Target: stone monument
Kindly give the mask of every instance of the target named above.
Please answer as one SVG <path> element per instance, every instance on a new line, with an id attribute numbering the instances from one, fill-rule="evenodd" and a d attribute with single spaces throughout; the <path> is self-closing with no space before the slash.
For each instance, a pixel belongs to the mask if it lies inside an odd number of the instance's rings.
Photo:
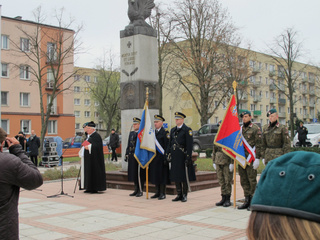
<path id="1" fill-rule="evenodd" d="M 120 109 L 121 107 L 121 123 L 122 145 L 122 159 L 124 159 L 128 140 L 129 133 L 132 129 L 132 121 L 133 117 L 141 117 L 146 97 L 146 88 L 149 87 L 149 109 L 152 120 L 154 114 L 158 114 L 159 110 L 159 96 L 158 73 L 158 55 L 157 36 L 156 31 L 144 20 L 149 17 L 154 6 L 154 0 L 128 0 L 128 16 L 131 23 L 120 32 L 121 74 L 120 78 L 121 98 Z M 122 165 L 123 170 L 127 170 L 127 164 L 123 160 Z"/>

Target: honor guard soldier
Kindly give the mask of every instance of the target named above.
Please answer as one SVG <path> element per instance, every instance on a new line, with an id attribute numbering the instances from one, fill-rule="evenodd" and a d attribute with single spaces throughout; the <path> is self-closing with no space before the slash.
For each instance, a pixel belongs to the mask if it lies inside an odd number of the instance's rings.
<path id="1" fill-rule="evenodd" d="M 229 207 L 231 204 L 230 200 L 232 187 L 231 186 L 233 178 L 233 159 L 231 158 L 222 151 L 222 147 L 220 147 L 216 145 L 214 145 L 212 154 L 213 166 L 216 171 L 219 184 L 221 188 L 221 193 L 222 199 L 214 205 L 219 206 Z M 222 121 L 219 121 L 218 125 L 219 127 Z"/>
<path id="2" fill-rule="evenodd" d="M 152 161 L 149 166 L 149 181 L 156 186 L 156 193 L 150 198 L 158 198 L 158 200 L 162 200 L 166 198 L 166 184 L 170 184 L 169 177 L 169 167 L 165 157 L 166 157 L 165 152 L 167 148 L 169 141 L 169 132 L 163 128 L 163 122 L 166 120 L 160 115 L 154 115 L 155 135 L 158 143 L 155 143 L 158 145 L 156 155 Z"/>
<path id="3" fill-rule="evenodd" d="M 141 120 L 140 118 L 134 117 L 133 120 L 133 131 L 130 132 L 128 139 L 128 143 L 126 151 L 125 161 L 128 162 L 128 181 L 130 181 L 134 182 L 134 188 L 135 186 L 134 192 L 129 195 L 132 196 L 141 197 L 143 194 L 143 190 L 144 184 L 146 177 L 145 169 L 142 169 L 137 161 L 134 156 L 135 152 L 136 143 L 139 129 Z M 139 179 L 138 168 L 140 168 L 140 176 L 141 190 L 139 184 Z"/>
<path id="4" fill-rule="evenodd" d="M 287 127 L 283 125 L 278 122 L 278 114 L 276 109 L 272 109 L 267 112 L 267 116 L 269 119 L 269 124 L 267 124 L 263 127 L 262 136 L 262 156 L 265 160 L 264 163 L 266 166 L 268 162 L 276 158 L 289 152 L 290 150 L 290 144 L 291 142 L 288 133 Z"/>
<path id="5" fill-rule="evenodd" d="M 176 127 L 172 128 L 170 132 L 170 136 L 168 148 L 167 153 L 167 159 L 171 164 L 170 180 L 176 183 L 177 197 L 171 201 L 179 201 L 186 202 L 188 190 L 190 186 L 190 181 L 195 181 L 196 179 L 195 173 L 191 157 L 192 157 L 192 153 L 193 139 L 192 129 L 184 124 L 184 120 L 186 116 L 180 112 L 175 112 Z"/>
<path id="6" fill-rule="evenodd" d="M 257 170 L 256 170 L 259 166 L 260 160 L 259 160 L 261 153 L 261 131 L 259 127 L 251 122 L 252 117 L 250 111 L 246 110 L 239 114 L 243 121 L 242 130 L 242 134 L 244 139 L 243 143 L 245 146 L 245 155 L 247 159 L 247 164 L 245 169 L 239 165 L 238 170 L 240 177 L 240 183 L 242 187 L 244 192 L 245 200 L 243 204 L 237 208 L 240 209 L 249 209 L 251 201 L 255 191 L 257 183 Z"/>

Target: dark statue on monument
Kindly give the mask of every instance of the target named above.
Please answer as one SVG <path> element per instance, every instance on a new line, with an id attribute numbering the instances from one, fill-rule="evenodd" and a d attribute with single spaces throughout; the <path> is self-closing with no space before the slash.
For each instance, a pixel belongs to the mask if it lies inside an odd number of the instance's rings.
<path id="1" fill-rule="evenodd" d="M 120 37 L 124 37 L 133 35 L 138 34 L 142 34 L 152 36 L 156 36 L 156 33 L 152 27 L 146 22 L 145 21 L 146 18 L 150 17 L 152 9 L 155 7 L 154 0 L 128 0 L 128 15 L 130 22 L 130 23 L 121 34 L 122 36 Z"/>

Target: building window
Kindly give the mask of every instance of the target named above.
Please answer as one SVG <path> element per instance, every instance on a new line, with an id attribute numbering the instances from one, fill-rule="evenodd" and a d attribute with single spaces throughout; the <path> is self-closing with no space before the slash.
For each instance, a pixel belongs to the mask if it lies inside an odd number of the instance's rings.
<path id="1" fill-rule="evenodd" d="M 8 106 L 8 94 L 10 93 L 6 92 L 1 92 L 1 105 L 4 106 Z"/>
<path id="2" fill-rule="evenodd" d="M 48 86 L 49 88 L 53 88 L 54 86 L 54 73 L 51 68 L 48 68 L 47 71 L 47 80 Z"/>
<path id="3" fill-rule="evenodd" d="M 269 110 L 269 105 L 266 105 L 266 112 L 270 111 Z"/>
<path id="4" fill-rule="evenodd" d="M 75 92 L 79 93 L 80 91 L 80 87 L 78 86 L 74 86 L 74 92 Z"/>
<path id="5" fill-rule="evenodd" d="M 84 111 L 85 117 L 90 117 L 91 113 L 90 115 L 90 111 L 86 111 L 85 112 Z"/>
<path id="6" fill-rule="evenodd" d="M 75 123 L 75 129 L 80 129 L 80 123 Z"/>
<path id="7" fill-rule="evenodd" d="M 270 92 L 266 91 L 266 99 L 270 98 L 269 97 L 269 93 Z"/>
<path id="8" fill-rule="evenodd" d="M 29 80 L 30 78 L 29 70 L 29 66 L 23 65 L 25 66 L 20 66 L 20 79 L 24 79 Z"/>
<path id="9" fill-rule="evenodd" d="M 30 44 L 29 39 L 23 38 L 21 38 L 20 41 L 20 47 L 21 51 L 25 52 L 29 52 L 30 50 Z"/>
<path id="10" fill-rule="evenodd" d="M 9 49 L 9 37 L 6 35 L 1 35 L 1 48 L 4 49 Z"/>
<path id="11" fill-rule="evenodd" d="M 29 107 L 30 105 L 30 93 L 20 93 L 20 106 L 23 107 Z"/>
<path id="12" fill-rule="evenodd" d="M 90 106 L 90 99 L 86 99 L 85 98 L 84 103 L 86 106 Z"/>
<path id="13" fill-rule="evenodd" d="M 47 45 L 47 61 L 50 62 L 56 62 L 57 60 L 57 45 L 54 43 L 48 42 Z"/>
<path id="14" fill-rule="evenodd" d="M 288 107 L 288 114 L 290 114 L 290 107 Z"/>
<path id="15" fill-rule="evenodd" d="M 20 123 L 20 130 L 24 132 L 26 134 L 30 134 L 31 122 L 30 120 L 21 120 Z"/>
<path id="16" fill-rule="evenodd" d="M 8 66 L 8 64 L 6 63 L 2 63 L 1 66 L 2 67 L 1 70 L 1 76 L 4 77 L 9 77 Z"/>
<path id="17" fill-rule="evenodd" d="M 99 117 L 99 112 L 95 111 L 94 113 L 94 117 L 97 118 Z"/>
<path id="18" fill-rule="evenodd" d="M 250 111 L 255 111 L 256 109 L 256 108 L 255 104 L 250 104 Z"/>
<path id="19" fill-rule="evenodd" d="M 9 129 L 10 129 L 9 126 L 9 120 L 3 119 L 1 119 L 1 127 L 8 133 L 6 134 L 10 134 Z"/>
<path id="20" fill-rule="evenodd" d="M 90 76 L 86 75 L 85 76 L 85 82 L 90 82 Z"/>
<path id="21" fill-rule="evenodd" d="M 98 79 L 95 75 L 94 77 L 94 83 L 97 83 L 98 81 Z"/>
<path id="22" fill-rule="evenodd" d="M 74 81 L 79 81 L 80 80 L 80 76 L 78 75 L 74 75 Z"/>
<path id="23" fill-rule="evenodd" d="M 80 99 L 74 99 L 74 105 L 80 105 Z"/>
<path id="24" fill-rule="evenodd" d="M 48 126 L 47 130 L 48 134 L 56 134 L 57 132 L 57 120 L 49 120 L 48 122 Z"/>
<path id="25" fill-rule="evenodd" d="M 80 111 L 74 111 L 75 118 L 76 117 L 80 117 Z"/>
<path id="26" fill-rule="evenodd" d="M 99 102 L 97 101 L 95 101 L 95 106 L 99 106 Z"/>
<path id="27" fill-rule="evenodd" d="M 86 87 L 85 86 L 84 91 L 86 94 L 90 92 L 90 88 L 89 87 Z"/>

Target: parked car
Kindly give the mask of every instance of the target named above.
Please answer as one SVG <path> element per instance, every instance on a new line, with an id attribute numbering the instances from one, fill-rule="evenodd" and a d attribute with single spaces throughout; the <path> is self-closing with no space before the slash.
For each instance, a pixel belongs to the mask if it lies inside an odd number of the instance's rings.
<path id="1" fill-rule="evenodd" d="M 74 137 L 66 138 L 63 143 L 63 148 L 79 148 L 81 147 L 82 137 L 83 136 L 76 136 Z"/>
<path id="2" fill-rule="evenodd" d="M 320 137 L 320 124 L 304 124 L 304 125 L 308 130 L 308 132 L 306 142 L 307 147 L 319 147 Z M 299 147 L 301 146 L 298 139 L 298 134 L 296 131 L 293 141 L 293 146 L 295 147 Z"/>

